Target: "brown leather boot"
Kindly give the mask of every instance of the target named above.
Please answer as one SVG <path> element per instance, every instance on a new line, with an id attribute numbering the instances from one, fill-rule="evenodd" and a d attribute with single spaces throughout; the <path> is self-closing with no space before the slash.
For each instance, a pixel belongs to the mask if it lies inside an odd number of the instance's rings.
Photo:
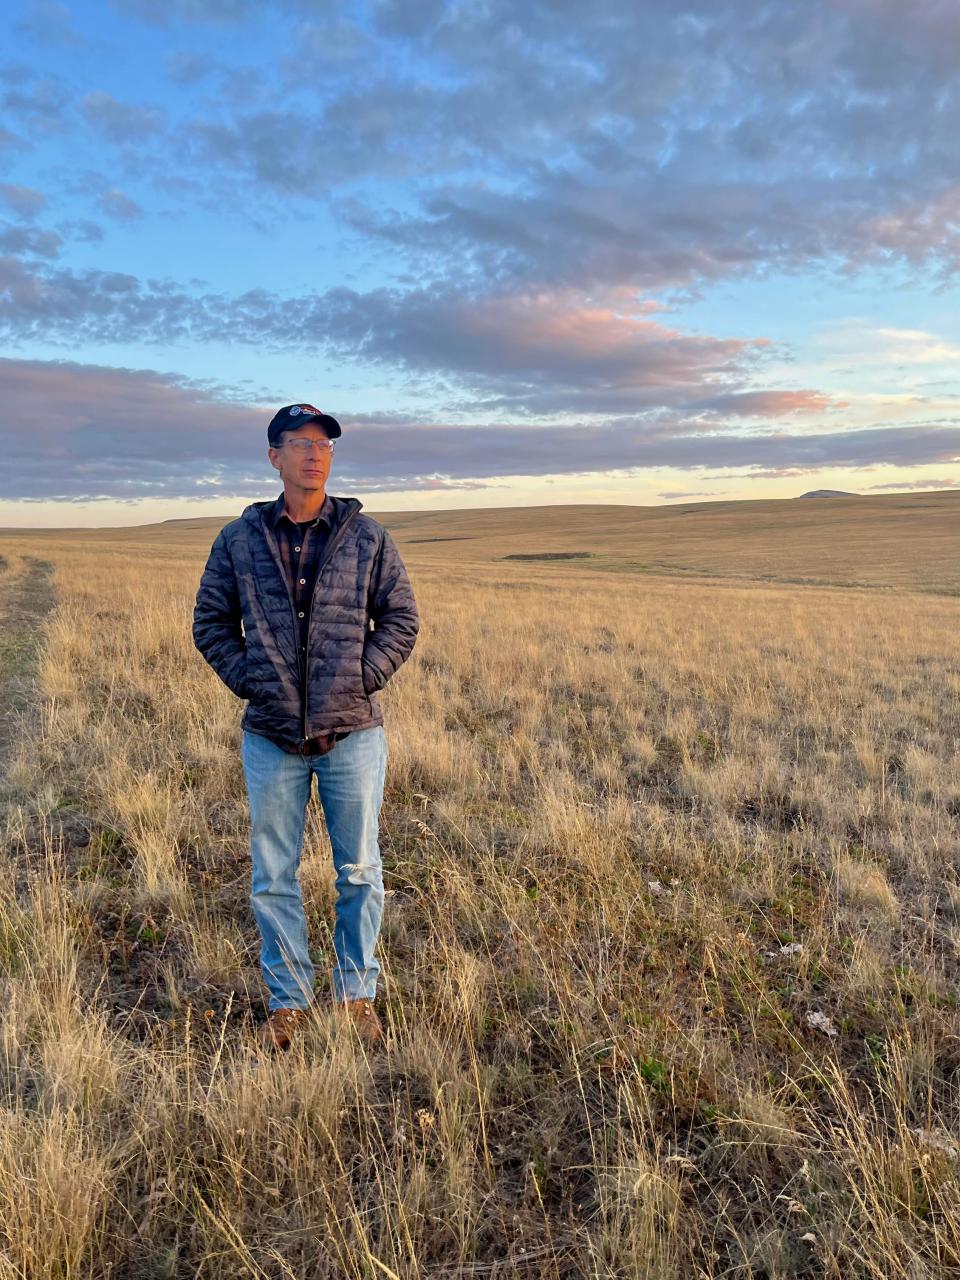
<path id="1" fill-rule="evenodd" d="M 285 1052 L 290 1047 L 293 1037 L 306 1023 L 308 1016 L 303 1009 L 282 1007 L 273 1010 L 260 1028 L 259 1037 L 262 1047 L 273 1050 L 278 1049 Z"/>
<path id="2" fill-rule="evenodd" d="M 372 1047 L 383 1043 L 384 1033 L 383 1026 L 370 998 L 360 998 L 339 1003 L 341 1008 L 347 1011 L 362 1041 L 367 1045 Z"/>

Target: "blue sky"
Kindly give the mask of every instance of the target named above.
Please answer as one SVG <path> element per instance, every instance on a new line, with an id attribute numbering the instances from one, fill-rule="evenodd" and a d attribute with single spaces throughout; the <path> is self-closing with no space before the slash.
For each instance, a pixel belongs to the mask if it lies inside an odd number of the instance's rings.
<path id="1" fill-rule="evenodd" d="M 360 498 L 371 511 L 590 502 L 649 504 L 697 499 L 786 497 L 824 486 L 866 493 L 950 488 L 959 484 L 957 278 L 960 261 L 960 8 L 939 0 L 832 0 L 801 5 L 750 0 L 446 3 L 424 0 L 335 5 L 308 0 L 17 0 L 5 8 L 0 93 L 0 526 L 120 525 L 202 514 L 229 516 L 280 488 L 266 455 L 266 424 L 279 405 L 304 399 L 336 415 L 344 426 L 328 487 Z"/>

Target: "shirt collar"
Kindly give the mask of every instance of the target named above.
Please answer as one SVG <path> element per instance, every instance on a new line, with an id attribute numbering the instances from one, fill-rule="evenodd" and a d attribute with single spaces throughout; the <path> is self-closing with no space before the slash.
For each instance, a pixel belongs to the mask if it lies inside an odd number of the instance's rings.
<path id="1" fill-rule="evenodd" d="M 287 520 L 288 524 L 294 524 L 285 509 L 284 495 L 282 491 L 276 500 L 266 508 L 270 524 L 274 530 L 278 529 L 283 519 Z M 333 518 L 333 504 L 328 492 L 320 511 L 315 519 L 311 524 L 317 521 L 322 521 L 332 528 Z"/>

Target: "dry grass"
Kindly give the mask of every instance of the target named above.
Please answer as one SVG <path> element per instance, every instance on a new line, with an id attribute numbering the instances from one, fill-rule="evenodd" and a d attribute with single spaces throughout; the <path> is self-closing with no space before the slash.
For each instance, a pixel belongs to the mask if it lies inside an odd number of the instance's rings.
<path id="1" fill-rule="evenodd" d="M 557 504 L 542 506 L 372 513 L 390 529 L 408 561 L 452 571 L 454 582 L 470 584 L 477 567 L 494 565 L 500 579 L 515 581 L 518 568 L 531 583 L 544 580 L 537 556 L 574 556 L 563 562 L 564 576 L 578 581 L 599 571 L 629 577 L 652 575 L 707 581 L 718 578 L 960 594 L 960 560 L 955 547 L 960 517 L 960 491 L 860 495 L 851 498 L 730 500 L 655 505 Z M 201 516 L 121 529 L 71 530 L 73 546 L 95 549 L 98 557 L 125 560 L 132 545 L 165 562 L 209 547 L 225 519 Z M 31 542 L 40 555 L 63 538 L 57 529 L 32 531 Z M 0 550 L 16 532 L 0 530 Z M 508 557 L 531 557 L 519 563 Z"/>
<path id="2" fill-rule="evenodd" d="M 264 1060 L 252 1034 L 263 1005 L 247 886 L 246 813 L 237 724 L 242 709 L 193 650 L 189 622 L 205 542 L 142 562 L 53 537 L 44 543 L 59 598 L 38 659 L 39 703 L 9 746 L 3 793 L 4 857 L 0 870 L 0 977 L 4 990 L 0 1181 L 0 1277 L 576 1277 L 938 1277 L 960 1269 L 958 942 L 960 938 L 960 600 L 848 590 L 643 580 L 549 570 L 471 568 L 469 575 L 405 550 L 424 621 L 417 649 L 383 694 L 391 750 L 381 835 L 388 898 L 381 943 L 389 1051 L 372 1060 L 324 1018 L 288 1059 Z M 333 874 L 317 800 L 307 830 L 303 882 L 321 976 L 332 960 Z M 9 582 L 28 546 L 5 540 Z"/>

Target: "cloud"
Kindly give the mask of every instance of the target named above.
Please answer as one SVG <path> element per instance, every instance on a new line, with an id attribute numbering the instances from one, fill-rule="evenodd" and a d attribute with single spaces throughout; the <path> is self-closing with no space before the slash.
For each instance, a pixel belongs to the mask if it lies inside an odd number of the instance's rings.
<path id="1" fill-rule="evenodd" d="M 274 0 L 269 19 L 301 55 L 278 60 L 284 97 L 250 108 L 250 68 L 227 66 L 244 95 L 200 99 L 166 140 L 183 181 L 207 185 L 199 200 L 222 191 L 226 180 L 255 185 L 251 205 L 266 192 L 314 198 L 416 272 L 471 293 L 632 285 L 642 291 L 702 288 L 711 281 L 770 272 L 901 263 L 947 281 L 960 259 L 957 231 L 956 27 L 948 5 L 838 2 L 816 6 L 758 5 L 751 0 L 694 0 L 680 7 L 665 1 L 515 6 L 506 0 L 457 7 L 433 0 L 376 3 L 357 21 L 305 0 Z M 81 99 L 80 111 L 106 138 L 129 143 L 161 132 L 165 118 L 157 106 L 123 102 L 101 88 Z M 154 23 L 252 23 L 260 11 L 247 0 L 121 0 L 121 10 Z M 64 110 L 63 86 L 25 66 L 3 68 L 10 108 L 58 122 Z M 212 66 L 194 46 L 167 55 L 167 70 L 181 86 L 195 85 Z M 53 0 L 36 0 L 47 11 L 66 11 Z M 359 61 L 365 79 L 344 72 Z"/>
<path id="2" fill-rule="evenodd" d="M 284 63 L 284 71 L 290 83 L 302 83 L 303 57 L 342 69 L 363 62 L 367 70 L 379 60 L 380 48 L 371 34 L 341 16 L 334 20 L 322 22 L 311 21 L 300 24 L 296 32 L 295 42 L 296 52 Z"/>
<path id="3" fill-rule="evenodd" d="M 26 149 L 27 145 L 21 138 L 0 124 L 0 155 L 12 153 L 16 151 Z"/>
<path id="4" fill-rule="evenodd" d="M 52 269 L 41 273 L 11 259 L 0 263 L 0 331 L 20 340 L 42 334 L 45 341 L 82 336 L 94 341 L 220 341 L 328 353 L 447 380 L 451 411 L 537 416 L 652 412 L 664 409 L 716 417 L 769 417 L 825 411 L 835 406 L 829 397 L 814 390 L 757 389 L 749 387 L 771 345 L 766 338 L 723 338 L 686 334 L 651 319 L 648 308 L 617 291 L 589 305 L 563 294 L 464 298 L 452 290 L 372 290 L 364 293 L 342 287 L 296 298 L 283 298 L 260 289 L 235 296 L 194 295 L 174 284 L 139 280 L 127 274 Z"/>
<path id="5" fill-rule="evenodd" d="M 62 235 L 83 243 L 98 243 L 103 240 L 104 234 L 102 226 L 88 219 L 69 219 L 58 224 L 57 230 Z"/>
<path id="6" fill-rule="evenodd" d="M 38 272 L 15 257 L 0 258 L 0 330 L 10 341 L 24 341 L 38 336 L 51 340 L 88 341 L 156 340 L 169 341 L 186 332 L 188 319 L 201 320 L 207 315 L 203 303 L 182 291 L 164 291 L 160 285 L 144 284 L 130 274 L 95 270 L 76 272 L 64 267 Z"/>
<path id="7" fill-rule="evenodd" d="M 715 491 L 710 490 L 706 491 L 690 491 L 666 490 L 664 491 L 659 491 L 656 496 L 668 501 L 701 497 L 715 498 L 720 495 Z"/>
<path id="8" fill-rule="evenodd" d="M 283 107 L 270 106 L 260 110 L 244 109 L 226 120 L 200 119 L 185 127 L 183 137 L 195 162 L 208 173 L 227 171 L 245 183 L 260 184 L 284 196 L 327 198 L 333 190 L 369 179 L 377 183 L 403 178 L 423 179 L 444 173 L 459 160 L 469 159 L 468 149 L 460 147 L 444 116 L 445 95 L 430 83 L 402 84 L 387 76 L 374 85 L 366 74 L 364 88 L 355 88 L 353 78 L 319 111 L 282 97 Z M 242 77 L 238 91 L 245 105 L 251 99 L 249 76 Z M 307 85 L 301 64 L 298 88 Z M 270 86 L 271 101 L 277 96 Z"/>
<path id="9" fill-rule="evenodd" d="M 823 411 L 831 407 L 831 398 L 813 391 L 744 391 L 771 345 L 766 338 L 733 339 L 688 334 L 649 318 L 649 309 L 626 290 L 612 290 L 592 302 L 567 292 L 465 297 L 452 290 L 374 290 L 363 294 L 343 288 L 329 291 L 320 307 L 297 308 L 307 335 L 321 327 L 332 352 L 421 373 L 436 373 L 453 379 L 474 395 L 454 402 L 460 410 L 532 415 L 620 413 L 669 408 L 737 417 Z"/>
<path id="10" fill-rule="evenodd" d="M 938 275 L 942 283 L 951 281 L 960 268 L 960 185 L 955 185 L 933 197 L 898 201 L 895 207 L 865 220 L 862 227 L 863 241 L 859 251 L 850 255 L 854 261 L 901 260 L 915 266 L 924 266 L 932 257 L 937 259 Z"/>
<path id="11" fill-rule="evenodd" d="M 73 25 L 73 17 L 68 6 L 55 0 L 31 0 L 27 17 L 17 24 L 17 31 L 42 44 L 60 46 L 74 46 L 82 44 L 83 40 Z"/>
<path id="12" fill-rule="evenodd" d="M 0 183 L 0 201 L 4 204 L 19 217 L 26 220 L 35 217 L 46 206 L 46 198 L 42 192 L 31 187 L 8 183 Z"/>
<path id="13" fill-rule="evenodd" d="M 447 6 L 443 0 L 379 0 L 375 7 L 375 14 L 378 28 L 382 33 L 397 34 L 412 38 L 421 38 L 437 27 L 447 14 Z"/>
<path id="14" fill-rule="evenodd" d="M 873 485 L 865 487 L 870 491 L 879 490 L 944 490 L 956 488 L 960 488 L 960 479 L 952 478 L 951 479 L 931 480 L 899 481 Z"/>
<path id="15" fill-rule="evenodd" d="M 266 426 L 276 407 L 252 405 L 228 396 L 226 389 L 159 372 L 64 362 L 0 359 L 0 445 L 6 462 L 0 480 L 0 498 L 74 501 L 103 498 L 234 496 L 263 497 L 280 483 L 266 458 Z M 506 422 L 482 427 L 372 421 L 329 404 L 345 428 L 334 461 L 332 492 L 479 488 L 511 476 L 582 475 L 666 466 L 701 473 L 707 468 L 748 468 L 751 475 L 799 475 L 824 469 L 950 464 L 960 459 L 960 426 L 953 424 L 796 435 L 783 432 L 747 435 L 701 431 L 696 422 L 662 433 L 632 418 L 572 428 Z"/>
<path id="16" fill-rule="evenodd" d="M 340 288 L 329 291 L 318 306 L 297 307 L 306 334 L 321 332 L 333 352 L 422 373 L 436 372 L 455 378 L 484 398 L 472 407 L 545 413 L 575 410 L 602 411 L 625 402 L 634 409 L 681 404 L 713 383 L 744 378 L 744 371 L 768 344 L 763 341 L 689 336 L 624 308 L 578 302 L 575 297 L 547 294 L 465 298 L 452 290 L 373 290 L 366 293 Z"/>
<path id="17" fill-rule="evenodd" d="M 0 68 L 0 107 L 16 119 L 32 138 L 48 138 L 64 132 L 69 95 L 65 85 L 58 77 L 38 72 L 31 66 L 23 64 L 7 64 Z"/>
<path id="18" fill-rule="evenodd" d="M 0 224 L 0 253 L 21 254 L 28 254 L 50 259 L 58 257 L 63 242 L 60 235 L 53 231 L 44 231 L 33 227 L 13 226 L 6 224 Z"/>
<path id="19" fill-rule="evenodd" d="M 17 131 L 0 137 L 21 150 L 41 140 L 72 159 L 30 181 L 56 177 L 50 200 L 84 199 L 111 222 L 208 212 L 256 220 L 276 236 L 276 210 L 333 233 L 346 284 L 283 294 L 264 287 L 226 288 L 125 269 L 64 241 L 103 235 L 68 206 L 55 231 L 4 225 L 0 241 L 0 335 L 22 352 L 27 344 L 209 344 L 267 353 L 326 353 L 415 380 L 430 398 L 435 427 L 414 423 L 418 443 L 438 449 L 447 471 L 392 456 L 394 422 L 371 418 L 353 424 L 378 451 L 366 484 L 475 484 L 490 479 L 456 423 L 483 418 L 509 467 L 542 467 L 541 450 L 569 446 L 551 418 L 575 424 L 604 466 L 747 466 L 768 474 L 823 465 L 856 466 L 901 450 L 906 464 L 949 462 L 953 422 L 823 432 L 846 404 L 817 385 L 822 368 L 772 386 L 771 365 L 790 363 L 763 325 L 745 320 L 734 333 L 694 333 L 668 322 L 668 304 L 730 279 L 905 269 L 912 287 L 948 284 L 960 263 L 957 105 L 960 99 L 956 8 L 931 1 L 911 7 L 884 0 L 827 0 L 814 7 L 722 0 L 585 3 L 449 5 L 439 0 L 381 0 L 342 12 L 302 0 L 275 0 L 263 11 L 245 0 L 114 0 L 124 14 L 173 28 L 158 39 L 156 58 L 179 89 L 157 76 L 157 103 L 119 100 L 113 80 L 70 88 L 45 57 L 0 67 L 0 101 Z M 920 369 L 955 357 L 950 344 L 892 322 L 874 338 L 880 352 Z M 260 40 L 266 23 L 282 52 L 256 68 L 251 43 Z M 165 395 L 185 404 L 202 391 L 156 374 Z M 117 166 L 91 157 L 105 139 L 122 147 Z M 186 26 L 247 21 L 248 29 L 204 34 Z M 54 25 L 69 13 L 57 0 L 35 0 Z M 857 421 L 875 422 L 884 411 L 860 395 Z M 896 407 L 897 416 L 934 411 L 919 401 Z"/>
<path id="20" fill-rule="evenodd" d="M 685 288 L 726 277 L 824 264 L 900 260 L 950 269 L 957 258 L 954 211 L 956 60 L 943 57 L 946 21 L 878 25 L 869 8 L 810 9 L 714 0 L 677 7 L 666 3 L 527 7 L 520 23 L 505 2 L 463 8 L 439 21 L 418 9 L 408 23 L 382 22 L 383 32 L 423 41 L 424 53 L 449 69 L 442 112 L 452 156 L 447 180 L 423 187 L 418 208 L 391 209 L 382 199 L 346 198 L 338 208 L 358 228 L 416 256 L 420 266 L 442 271 L 455 261 L 462 276 L 560 287 L 631 281 L 643 289 Z M 452 174 L 463 150 L 478 158 L 470 182 Z"/>
<path id="21" fill-rule="evenodd" d="M 241 484 L 258 476 L 262 487 L 266 442 L 266 419 L 253 409 L 227 401 L 203 386 L 173 374 L 63 362 L 0 359 L 0 445 L 6 453 L 0 492 L 3 497 L 72 500 L 100 496 L 131 498 L 166 494 L 182 497 L 198 493 L 197 478 L 214 477 L 221 469 Z"/>
<path id="22" fill-rule="evenodd" d="M 725 416 L 748 417 L 777 417 L 800 414 L 824 413 L 830 410 L 845 407 L 846 402 L 818 391 L 810 390 L 775 390 L 771 389 L 720 394 L 699 401 L 693 400 L 686 407 L 689 412 L 702 411 Z"/>
<path id="23" fill-rule="evenodd" d="M 285 101 L 283 111 L 241 112 L 232 121 L 202 122 L 196 132 L 201 160 L 291 190 L 291 174 L 300 173 L 301 190 L 321 195 L 367 175 L 416 174 L 418 208 L 390 208 L 380 182 L 372 199 L 352 198 L 355 224 L 446 269 L 454 264 L 489 279 L 495 272 L 546 285 L 634 280 L 645 287 L 664 287 L 756 269 L 765 262 L 795 263 L 861 251 L 863 223 L 881 206 L 895 209 L 905 189 L 926 200 L 943 182 L 953 148 L 949 115 L 936 108 L 921 64 L 890 75 L 884 95 L 873 91 L 872 61 L 861 54 L 866 33 L 873 61 L 895 62 L 901 45 L 873 38 L 854 15 L 826 12 L 815 21 L 781 7 L 724 2 L 689 6 L 616 4 L 597 7 L 527 6 L 518 21 L 514 6 L 495 1 L 481 6 L 378 6 L 376 12 L 379 56 L 360 93 L 348 82 L 319 78 L 303 101 Z M 335 75 L 344 48 L 327 34 L 309 51 Z M 918 124 L 928 150 L 917 156 Z"/>
<path id="24" fill-rule="evenodd" d="M 116 7 L 152 25 L 163 26 L 176 22 L 197 23 L 228 23 L 242 21 L 255 10 L 251 0 L 166 0 L 162 5 L 153 0 L 113 0 Z"/>
<path id="25" fill-rule="evenodd" d="M 144 212 L 141 206 L 135 201 L 117 188 L 113 188 L 102 193 L 99 197 L 97 203 L 101 212 L 117 221 L 135 221 L 143 218 Z"/>
<path id="26" fill-rule="evenodd" d="M 163 114 L 159 109 L 135 104 L 122 103 L 106 92 L 99 90 L 88 94 L 81 100 L 80 109 L 90 124 L 96 128 L 104 137 L 116 143 L 127 143 L 140 141 L 160 131 L 163 126 Z"/>
<path id="27" fill-rule="evenodd" d="M 456 8 L 431 1 L 374 7 L 374 33 L 344 19 L 300 23 L 298 43 L 321 74 L 306 78 L 297 58 L 283 62 L 283 105 L 247 106 L 195 115 L 179 139 L 192 161 L 219 186 L 226 176 L 280 193 L 326 201 L 346 226 L 405 259 L 415 272 L 470 294 L 631 286 L 643 291 L 701 288 L 713 280 L 822 266 L 832 270 L 899 262 L 947 278 L 960 258 L 956 232 L 956 65 L 943 57 L 944 20 L 876 27 L 869 6 L 826 5 L 814 12 L 728 0 L 677 7 L 669 3 L 527 6 L 520 19 L 506 0 Z M 187 5 L 199 17 L 242 18 L 243 4 Z M 203 71 L 195 55 L 180 56 L 187 80 Z M 365 71 L 362 91 L 344 69 L 360 58 Z M 399 178 L 411 183 L 398 193 L 388 185 Z M 298 16 L 304 6 L 280 4 Z"/>
<path id="28" fill-rule="evenodd" d="M 852 315 L 840 317 L 822 324 L 814 340 L 817 345 L 827 350 L 832 357 L 850 361 L 859 369 L 865 359 L 873 359 L 885 363 L 935 363 L 945 360 L 954 361 L 960 354 L 960 346 L 946 341 L 941 335 L 926 329 L 877 323 L 877 318 L 866 315 Z"/>
<path id="29" fill-rule="evenodd" d="M 166 56 L 167 74 L 174 83 L 180 86 L 195 85 L 219 68 L 219 64 L 207 56 L 187 50 L 179 50 Z"/>

